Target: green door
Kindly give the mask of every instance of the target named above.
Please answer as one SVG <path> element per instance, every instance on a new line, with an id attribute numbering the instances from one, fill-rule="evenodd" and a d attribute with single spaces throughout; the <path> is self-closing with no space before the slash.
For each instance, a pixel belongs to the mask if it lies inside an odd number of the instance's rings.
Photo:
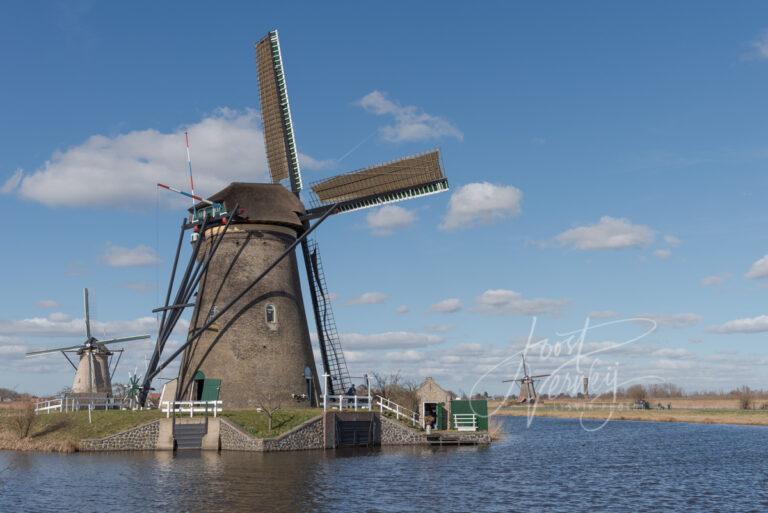
<path id="1" fill-rule="evenodd" d="M 201 400 L 204 401 L 215 401 L 219 399 L 219 394 L 221 383 L 221 379 L 216 379 L 206 378 L 203 384 L 203 388 Z"/>
<path id="2" fill-rule="evenodd" d="M 437 430 L 447 430 L 447 414 L 444 403 L 437 404 L 436 417 L 436 426 L 435 424 Z"/>

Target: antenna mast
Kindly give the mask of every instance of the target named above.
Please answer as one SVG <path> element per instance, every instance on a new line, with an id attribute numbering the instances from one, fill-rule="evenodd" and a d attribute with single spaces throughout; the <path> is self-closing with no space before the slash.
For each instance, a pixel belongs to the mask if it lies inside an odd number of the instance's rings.
<path id="1" fill-rule="evenodd" d="M 189 177 L 190 182 L 190 186 L 192 198 L 192 206 L 194 212 L 195 210 L 195 192 L 191 161 L 190 148 L 189 142 L 188 131 L 185 131 L 186 152 L 187 156 Z"/>

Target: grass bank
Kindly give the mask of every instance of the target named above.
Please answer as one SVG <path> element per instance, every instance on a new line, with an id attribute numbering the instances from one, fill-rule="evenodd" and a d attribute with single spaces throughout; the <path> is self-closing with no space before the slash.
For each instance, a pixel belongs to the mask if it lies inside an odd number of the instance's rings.
<path id="1" fill-rule="evenodd" d="M 277 436 L 290 430 L 309 420 L 322 414 L 322 410 L 317 408 L 310 408 L 298 409 L 292 409 L 278 410 L 273 415 L 272 430 L 269 429 L 268 418 L 265 413 L 252 410 L 238 410 L 224 411 L 221 416 L 237 424 L 249 433 L 258 438 L 269 438 Z"/>
<path id="2" fill-rule="evenodd" d="M 636 410 L 620 408 L 594 410 L 574 408 L 570 409 L 552 408 L 544 404 L 536 407 L 535 411 L 529 411 L 527 407 L 521 406 L 504 407 L 497 410 L 493 415 L 500 416 L 525 416 L 532 414 L 538 417 L 571 418 L 579 418 L 601 420 L 622 420 L 664 422 L 679 422 L 711 424 L 757 425 L 768 426 L 768 411 L 762 410 L 716 409 L 700 408 L 702 409 Z"/>
<path id="3" fill-rule="evenodd" d="M 35 417 L 28 437 L 20 438 L 14 425 L 14 418 L 21 410 L 3 408 L 0 412 L 0 450 L 60 452 L 73 452 L 78 450 L 80 440 L 91 438 L 102 438 L 125 430 L 164 416 L 159 410 L 132 411 L 92 411 L 92 423 L 88 423 L 88 411 L 42 414 Z M 252 410 L 238 410 L 226 411 L 221 415 L 237 424 L 253 435 L 260 438 L 275 437 L 322 413 L 319 409 L 307 409 L 278 410 L 273 416 L 272 430 L 268 429 L 268 418 L 265 413 Z"/>
<path id="4" fill-rule="evenodd" d="M 18 414 L 18 410 L 7 409 L 0 414 L 0 450 L 42 451 L 55 452 L 72 452 L 77 450 L 80 439 L 91 438 L 99 438 L 120 432 L 162 416 L 158 410 L 135 411 L 92 411 L 92 423 L 89 423 L 87 411 L 60 413 L 42 414 L 35 417 L 28 437 L 20 439 L 13 425 L 13 417 Z"/>

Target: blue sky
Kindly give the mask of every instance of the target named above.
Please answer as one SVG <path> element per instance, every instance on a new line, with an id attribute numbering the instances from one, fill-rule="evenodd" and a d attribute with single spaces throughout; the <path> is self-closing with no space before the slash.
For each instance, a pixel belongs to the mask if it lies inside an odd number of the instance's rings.
<path id="1" fill-rule="evenodd" d="M 398 370 L 415 381 L 431 374 L 451 388 L 468 390 L 487 371 L 481 390 L 502 391 L 500 379 L 516 369 L 494 367 L 520 348 L 536 315 L 536 336 L 551 338 L 580 327 L 593 312 L 601 322 L 640 317 L 656 320 L 658 329 L 640 341 L 609 353 L 626 382 L 651 376 L 693 389 L 730 389 L 742 384 L 765 388 L 768 322 L 764 303 L 768 273 L 765 205 L 767 147 L 768 10 L 762 3 L 648 2 L 631 6 L 608 2 L 446 4 L 390 2 L 375 8 L 353 2 L 272 4 L 149 3 L 9 2 L 0 9 L 0 175 L 6 219 L 0 262 L 5 293 L 0 314 L 0 385 L 43 393 L 69 385 L 72 374 L 60 355 L 24 361 L 23 351 L 79 341 L 82 286 L 93 291 L 95 316 L 106 336 L 155 329 L 150 313 L 167 278 L 177 227 L 186 203 L 155 189 L 157 180 L 185 184 L 184 129 L 189 129 L 198 192 L 209 195 L 231 180 L 265 180 L 253 43 L 274 27 L 280 32 L 296 134 L 306 182 L 439 146 L 453 191 L 380 211 L 365 211 L 332 218 L 318 233 L 337 318 L 353 372 Z M 602 328 L 588 337 L 590 344 L 617 344 L 645 331 L 638 321 Z M 139 343 L 129 353 L 118 380 L 150 351 Z M 560 361 L 533 355 L 534 370 L 553 370 Z"/>

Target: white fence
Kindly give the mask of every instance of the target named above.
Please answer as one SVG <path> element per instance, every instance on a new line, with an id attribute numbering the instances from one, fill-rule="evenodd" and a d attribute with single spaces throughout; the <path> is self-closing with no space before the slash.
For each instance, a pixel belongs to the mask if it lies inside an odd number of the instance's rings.
<path id="1" fill-rule="evenodd" d="M 55 399 L 51 400 L 47 400 L 38 402 L 35 405 L 35 413 L 38 414 L 42 413 L 61 412 L 63 409 L 62 399 Z"/>
<path id="2" fill-rule="evenodd" d="M 176 415 L 178 413 L 184 414 L 188 413 L 189 417 L 193 417 L 195 413 L 202 413 L 206 415 L 211 414 L 215 417 L 223 411 L 221 399 L 216 401 L 165 401 L 161 403 L 162 412 L 165 413 L 167 418 L 172 414 Z"/>
<path id="3" fill-rule="evenodd" d="M 113 409 L 120 409 L 124 406 L 121 400 L 112 397 L 98 396 L 64 396 L 59 398 L 43 400 L 35 403 L 35 414 L 58 412 L 68 412 L 88 409 L 93 410 L 102 409 L 106 410 Z"/>
<path id="4" fill-rule="evenodd" d="M 366 410 L 370 411 L 372 407 L 372 396 L 328 395 L 322 397 L 322 405 L 324 410 L 331 409 L 336 409 L 340 410 L 345 409 L 362 410 Z"/>
<path id="5" fill-rule="evenodd" d="M 401 417 L 410 421 L 415 426 L 419 426 L 419 415 L 415 412 L 381 396 L 376 396 L 377 401 L 381 412 L 387 411 L 395 414 L 399 421 Z"/>
<path id="6" fill-rule="evenodd" d="M 454 424 L 454 428 L 459 431 L 477 431 L 477 414 L 453 414 Z"/>

